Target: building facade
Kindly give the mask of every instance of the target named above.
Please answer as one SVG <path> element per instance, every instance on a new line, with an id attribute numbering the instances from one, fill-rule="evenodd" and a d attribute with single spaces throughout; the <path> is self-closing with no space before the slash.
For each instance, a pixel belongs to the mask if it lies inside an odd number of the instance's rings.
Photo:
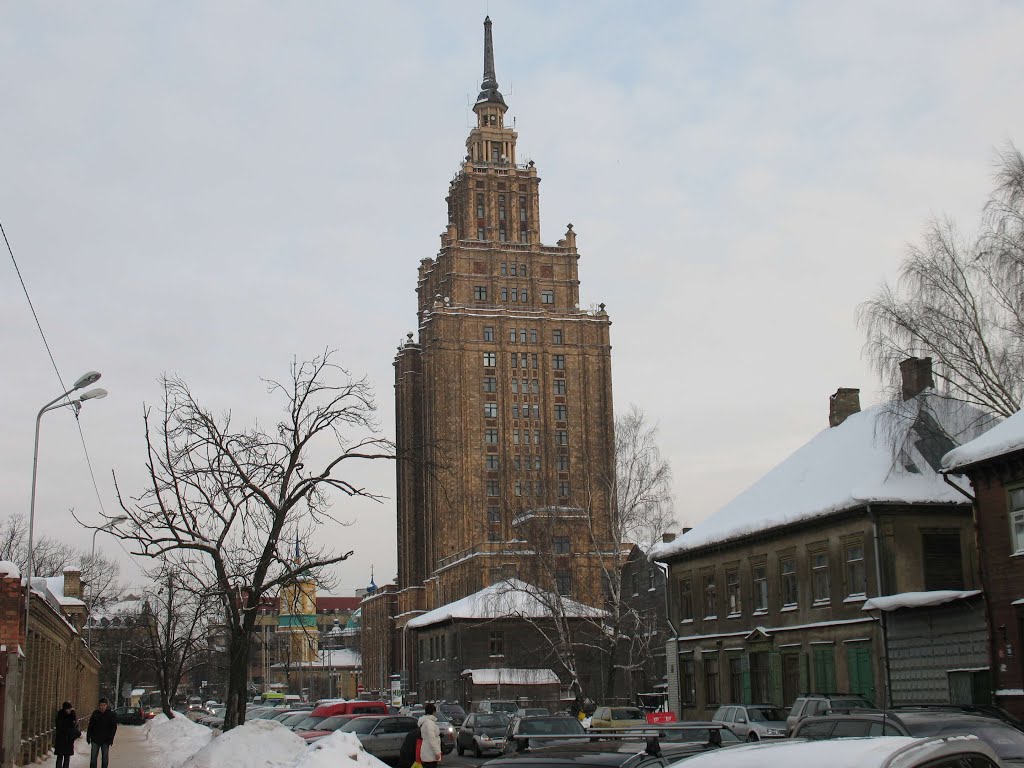
<path id="1" fill-rule="evenodd" d="M 973 490 L 975 517 L 977 529 L 981 580 L 984 591 L 989 631 L 988 664 L 996 703 L 1020 718 L 1024 718 L 1024 663 L 1021 658 L 1024 648 L 1024 412 L 1018 412 L 976 440 L 949 453 L 943 460 L 946 471 L 966 474 Z"/>
<path id="2" fill-rule="evenodd" d="M 614 421 L 612 408 L 610 322 L 604 307 L 580 309 L 577 241 L 571 224 L 555 245 L 542 245 L 538 170 L 534 162 L 519 163 L 517 134 L 507 119 L 508 109 L 495 77 L 490 19 L 485 22 L 484 78 L 474 109 L 477 121 L 466 142 L 466 155 L 447 191 L 448 221 L 437 256 L 421 260 L 418 273 L 418 334 L 410 334 L 395 357 L 396 382 L 398 533 L 397 633 L 410 618 L 466 596 L 500 580 L 515 576 L 593 605 L 600 601 L 602 560 L 613 550 L 610 489 L 614 463 Z M 414 643 L 406 643 L 401 669 L 415 675 Z"/>
<path id="3" fill-rule="evenodd" d="M 979 586 L 973 522 L 967 500 L 943 482 L 938 470 L 944 450 L 984 429 L 975 412 L 956 408 L 931 390 L 930 360 L 921 360 L 905 373 L 924 384 L 906 390 L 907 399 L 898 405 L 882 404 L 861 413 L 857 390 L 841 389 L 831 398 L 830 426 L 722 509 L 674 541 L 656 546 L 654 556 L 668 565 L 669 622 L 676 636 L 666 644 L 670 705 L 688 719 L 708 718 L 718 705 L 733 703 L 765 703 L 789 707 L 801 692 L 858 692 L 879 704 L 950 700 L 951 672 L 980 663 L 978 637 L 984 635 L 984 621 L 976 606 Z M 910 631 L 925 626 L 948 626 L 951 622 L 964 631 L 958 640 Z M 905 657 L 919 657 L 924 663 L 911 670 Z M 906 592 L 926 595 L 901 601 Z M 877 602 L 884 595 L 898 599 Z"/>

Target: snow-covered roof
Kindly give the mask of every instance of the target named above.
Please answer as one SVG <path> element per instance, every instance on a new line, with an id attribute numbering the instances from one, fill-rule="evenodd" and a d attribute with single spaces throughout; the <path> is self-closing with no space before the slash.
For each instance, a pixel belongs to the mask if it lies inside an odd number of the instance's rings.
<path id="1" fill-rule="evenodd" d="M 469 677 L 474 685 L 540 685 L 559 684 L 559 677 L 550 669 L 499 668 L 495 669 L 465 669 L 460 676 Z"/>
<path id="2" fill-rule="evenodd" d="M 62 607 L 81 606 L 85 606 L 85 602 L 77 598 L 67 597 L 64 594 L 64 576 L 59 576 L 55 577 L 44 577 L 47 591 L 53 596 Z M 38 579 L 33 578 L 34 586 Z"/>
<path id="3" fill-rule="evenodd" d="M 936 591 L 909 592 L 871 598 L 865 601 L 862 607 L 865 611 L 875 610 L 890 611 L 907 608 L 931 607 L 953 601 L 967 599 L 981 594 L 980 590 L 959 591 L 953 590 L 934 590 Z"/>
<path id="4" fill-rule="evenodd" d="M 109 622 L 126 618 L 136 618 L 141 614 L 146 603 L 145 599 L 129 596 L 128 598 L 116 602 L 110 603 L 101 609 L 98 608 L 92 611 L 90 621 L 100 623 L 105 619 Z"/>
<path id="5" fill-rule="evenodd" d="M 517 579 L 507 579 L 495 583 L 473 594 L 413 618 L 405 625 L 411 628 L 419 628 L 455 619 L 478 620 L 488 620 L 517 617 L 540 618 L 550 615 L 549 603 L 539 597 L 540 590 Z M 604 614 L 602 610 L 562 597 L 565 615 L 572 618 L 599 617 Z"/>
<path id="6" fill-rule="evenodd" d="M 944 456 L 942 464 L 945 471 L 953 471 L 981 461 L 1024 449 L 1024 410 L 1017 413 L 998 424 L 981 436 L 954 449 Z"/>
<path id="7" fill-rule="evenodd" d="M 16 564 L 10 561 L 0 561 L 0 576 L 6 576 L 10 578 L 20 578 L 20 570 Z"/>
<path id="8" fill-rule="evenodd" d="M 975 438 L 992 425 L 992 418 L 970 406 L 933 395 L 921 395 L 903 403 L 883 403 L 848 417 L 840 426 L 826 428 L 715 513 L 671 542 L 659 543 L 651 550 L 651 559 L 663 559 L 694 548 L 729 541 L 753 533 L 873 503 L 941 504 L 964 503 L 963 496 L 946 484 L 939 473 L 941 457 L 954 445 Z"/>
<path id="9" fill-rule="evenodd" d="M 353 668 L 361 666 L 361 652 L 354 649 L 332 649 L 330 650 L 318 650 L 316 660 L 305 662 L 291 662 L 290 664 L 278 663 L 271 665 L 275 668 L 282 668 L 286 666 L 294 667 L 315 668 L 325 667 L 330 668 Z"/>

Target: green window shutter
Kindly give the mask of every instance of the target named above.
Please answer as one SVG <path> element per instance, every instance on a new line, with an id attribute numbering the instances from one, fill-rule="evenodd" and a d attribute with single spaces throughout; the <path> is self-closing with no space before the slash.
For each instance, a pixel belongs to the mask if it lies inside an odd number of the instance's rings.
<path id="1" fill-rule="evenodd" d="M 864 696 L 873 702 L 875 693 L 871 657 L 867 645 L 862 643 L 847 645 L 847 661 L 849 676 L 850 691 Z"/>
<path id="2" fill-rule="evenodd" d="M 799 655 L 799 689 L 798 694 L 810 692 L 810 678 L 809 659 L 807 653 L 801 652 Z"/>
<path id="3" fill-rule="evenodd" d="M 769 667 L 769 680 L 771 703 L 780 706 L 785 706 L 783 700 L 782 667 L 781 654 L 776 651 L 768 653 Z"/>
<path id="4" fill-rule="evenodd" d="M 836 691 L 835 678 L 835 667 L 834 650 L 832 646 L 818 647 L 813 649 L 814 669 L 814 680 L 815 692 L 832 692 Z"/>
<path id="5" fill-rule="evenodd" d="M 749 654 L 744 654 L 741 661 L 742 683 L 742 689 L 743 701 L 740 703 L 748 704 L 752 703 L 752 688 L 751 683 L 750 660 Z"/>

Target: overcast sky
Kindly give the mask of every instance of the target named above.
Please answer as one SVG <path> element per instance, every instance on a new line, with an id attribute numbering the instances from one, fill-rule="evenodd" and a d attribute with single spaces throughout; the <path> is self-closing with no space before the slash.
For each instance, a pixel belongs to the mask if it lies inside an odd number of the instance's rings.
<path id="1" fill-rule="evenodd" d="M 285 376 L 290 359 L 337 347 L 340 361 L 375 384 L 383 430 L 394 435 L 392 354 L 405 333 L 415 328 L 416 265 L 436 253 L 446 218 L 444 195 L 458 167 L 482 70 L 482 18 L 493 18 L 497 75 L 519 132 L 519 160 L 535 159 L 541 175 L 542 240 L 553 244 L 571 221 L 579 236 L 582 305 L 605 302 L 612 319 L 614 398 L 619 410 L 635 402 L 661 425 L 661 448 L 673 464 L 678 517 L 689 525 L 710 514 L 827 424 L 827 398 L 839 386 L 861 387 L 865 405 L 881 397 L 879 382 L 864 360 L 854 312 L 883 279 L 895 278 L 901 253 L 932 215 L 948 213 L 972 229 L 991 184 L 993 149 L 1020 137 L 1024 117 L 1020 59 L 1024 6 L 1014 2 L 510 2 L 1 2 L 0 38 L 0 214 L 65 381 L 96 368 L 111 395 L 84 408 L 82 420 L 105 508 L 115 512 L 111 469 L 133 493 L 143 489 L 142 404 L 157 401 L 161 372 L 180 373 L 208 405 L 243 420 L 276 418 L 279 403 L 267 397 L 259 378 Z M 0 269 L 0 516 L 28 509 L 34 412 L 61 391 L 7 255 Z M 55 411 L 43 420 L 37 527 L 87 548 L 92 534 L 76 526 L 68 509 L 94 521 L 100 510 L 71 414 Z M 394 467 L 383 462 L 360 473 L 359 482 L 390 497 L 381 505 L 336 499 L 336 514 L 354 524 L 323 528 L 323 539 L 356 554 L 336 571 L 344 594 L 366 583 L 373 564 L 380 584 L 395 576 Z M 100 535 L 102 551 L 122 556 L 128 576 L 139 577 L 113 539 Z"/>

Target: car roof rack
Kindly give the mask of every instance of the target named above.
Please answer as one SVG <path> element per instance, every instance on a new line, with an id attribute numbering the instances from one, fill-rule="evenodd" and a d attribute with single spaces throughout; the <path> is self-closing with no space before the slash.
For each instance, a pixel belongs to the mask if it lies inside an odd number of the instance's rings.
<path id="1" fill-rule="evenodd" d="M 585 741 L 590 742 L 599 740 L 636 740 L 645 739 L 645 753 L 656 757 L 661 755 L 661 734 L 668 731 L 706 730 L 718 735 L 725 727 L 721 723 L 689 721 L 662 724 L 651 724 L 643 726 L 633 726 L 628 729 L 616 731 L 606 730 L 594 730 L 581 734 L 548 734 L 542 735 L 514 734 L 508 738 L 516 742 L 516 752 L 524 752 L 530 742 Z"/>

